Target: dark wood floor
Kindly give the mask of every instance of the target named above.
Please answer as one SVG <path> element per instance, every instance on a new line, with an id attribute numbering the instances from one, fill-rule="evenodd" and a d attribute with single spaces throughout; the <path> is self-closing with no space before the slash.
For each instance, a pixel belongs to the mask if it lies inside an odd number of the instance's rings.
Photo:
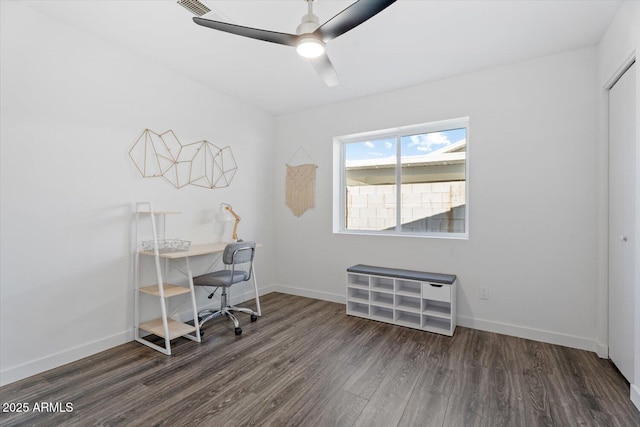
<path id="1" fill-rule="evenodd" d="M 452 338 L 347 316 L 343 305 L 272 292 L 261 299 L 264 316 L 255 323 L 242 316 L 244 333 L 236 338 L 231 322 L 220 318 L 205 326 L 205 340 L 200 344 L 181 338 L 174 341 L 174 356 L 165 356 L 135 342 L 129 343 L 1 388 L 1 403 L 72 402 L 74 412 L 0 414 L 0 425 L 196 426 L 465 426 L 640 426 L 640 414 L 629 400 L 629 386 L 609 361 L 598 358 L 594 353 L 459 327 Z"/>

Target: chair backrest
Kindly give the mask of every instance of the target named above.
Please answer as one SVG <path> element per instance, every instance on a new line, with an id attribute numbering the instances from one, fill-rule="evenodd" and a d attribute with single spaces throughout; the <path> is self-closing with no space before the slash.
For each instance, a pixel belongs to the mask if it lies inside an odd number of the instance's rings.
<path id="1" fill-rule="evenodd" d="M 236 242 L 227 244 L 223 253 L 223 263 L 228 265 L 245 263 L 253 261 L 256 243 L 252 241 L 244 241 L 240 242 Z"/>

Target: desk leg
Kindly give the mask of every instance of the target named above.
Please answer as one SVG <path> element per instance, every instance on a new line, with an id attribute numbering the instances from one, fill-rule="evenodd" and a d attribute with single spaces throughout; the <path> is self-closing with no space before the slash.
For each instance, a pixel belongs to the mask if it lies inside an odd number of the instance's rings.
<path id="1" fill-rule="evenodd" d="M 194 318 L 193 321 L 196 329 L 195 333 L 196 333 L 195 337 L 188 335 L 186 337 L 193 340 L 197 342 L 201 342 L 201 338 L 200 327 L 197 315 L 197 308 L 195 296 L 195 292 L 193 278 L 193 274 L 191 268 L 190 269 L 189 257 L 185 257 L 186 262 L 187 272 L 189 282 L 189 286 L 191 291 L 191 298 L 193 314 Z"/>
<path id="2" fill-rule="evenodd" d="M 251 266 L 252 270 L 252 276 L 254 284 L 256 299 L 257 316 L 261 317 L 261 311 L 259 299 L 258 288 L 257 283 L 257 279 L 254 264 L 253 266 L 253 262 Z"/>

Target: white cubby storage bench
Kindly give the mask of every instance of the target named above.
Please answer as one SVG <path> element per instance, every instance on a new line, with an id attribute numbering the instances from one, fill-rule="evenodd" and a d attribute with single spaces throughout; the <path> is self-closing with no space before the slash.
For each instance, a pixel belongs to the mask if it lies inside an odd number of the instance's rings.
<path id="1" fill-rule="evenodd" d="M 373 266 L 358 264 L 347 269 L 347 295 L 346 314 L 446 335 L 453 336 L 456 325 L 456 276 L 452 275 Z"/>

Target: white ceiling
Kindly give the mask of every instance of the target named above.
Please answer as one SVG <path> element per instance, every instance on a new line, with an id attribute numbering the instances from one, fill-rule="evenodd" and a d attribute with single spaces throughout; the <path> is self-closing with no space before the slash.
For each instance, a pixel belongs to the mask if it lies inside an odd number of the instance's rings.
<path id="1" fill-rule="evenodd" d="M 340 85 L 332 88 L 326 87 L 306 60 L 298 56 L 293 48 L 232 35 L 199 26 L 192 22 L 193 15 L 172 0 L 47 0 L 20 2 L 43 13 L 137 53 L 193 79 L 274 114 L 281 114 L 391 90 L 532 58 L 597 44 L 621 4 L 621 0 L 538 0 L 460 1 L 400 0 L 373 18 L 329 43 L 326 49 L 338 73 Z M 307 9 L 304 0 L 201 0 L 223 19 L 241 25 L 293 33 Z M 323 23 L 353 2 L 348 0 L 317 0 L 314 11 Z"/>

